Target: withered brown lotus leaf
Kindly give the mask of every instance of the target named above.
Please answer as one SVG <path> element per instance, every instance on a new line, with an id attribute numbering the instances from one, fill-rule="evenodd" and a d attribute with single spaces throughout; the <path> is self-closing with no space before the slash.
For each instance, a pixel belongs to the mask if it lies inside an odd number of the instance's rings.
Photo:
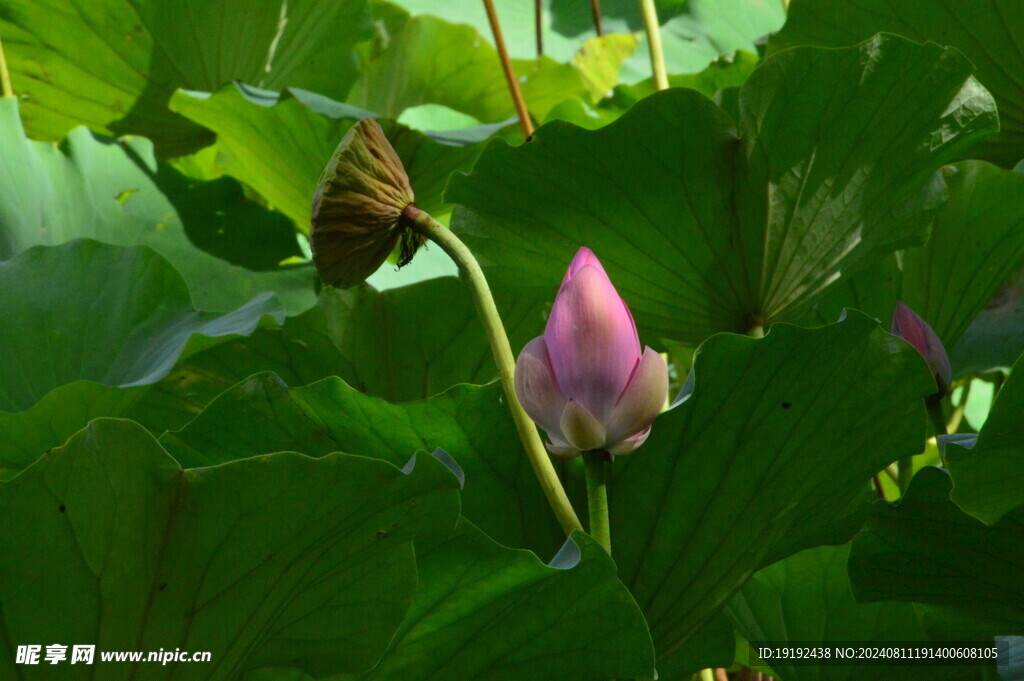
<path id="1" fill-rule="evenodd" d="M 405 227 L 402 223 L 402 211 L 414 201 L 414 194 L 401 161 L 375 120 L 367 118 L 354 125 L 344 137 L 321 176 L 313 201 L 310 237 L 314 263 L 321 280 L 330 285 L 345 288 L 358 284 L 376 271 L 399 242 Z"/>

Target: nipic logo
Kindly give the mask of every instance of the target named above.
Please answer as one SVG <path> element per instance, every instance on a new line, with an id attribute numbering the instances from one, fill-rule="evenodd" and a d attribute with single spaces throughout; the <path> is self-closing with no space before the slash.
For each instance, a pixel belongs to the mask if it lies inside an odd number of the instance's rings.
<path id="1" fill-rule="evenodd" d="M 18 645 L 16 652 L 16 664 L 36 665 L 41 663 L 40 655 L 44 646 L 38 645 Z M 95 645 L 73 645 L 71 651 L 70 664 L 82 663 L 87 664 L 94 664 Z M 60 644 L 46 645 L 42 663 L 57 664 L 68 660 L 68 646 Z"/>
<path id="2" fill-rule="evenodd" d="M 44 647 L 40 645 L 21 645 L 17 646 L 15 663 L 24 665 L 55 664 L 63 662 L 74 664 L 95 664 L 96 645 L 72 645 L 69 661 L 68 656 L 68 645 L 52 644 Z M 191 652 L 178 649 L 168 651 L 161 648 L 157 651 L 100 651 L 100 662 L 158 662 L 165 666 L 170 663 L 209 662 L 212 656 L 209 651 Z"/>

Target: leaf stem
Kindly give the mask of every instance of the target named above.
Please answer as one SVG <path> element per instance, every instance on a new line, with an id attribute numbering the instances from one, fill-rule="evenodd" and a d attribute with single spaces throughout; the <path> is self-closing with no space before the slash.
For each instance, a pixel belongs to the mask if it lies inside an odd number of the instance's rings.
<path id="1" fill-rule="evenodd" d="M 591 5 L 592 15 L 597 36 L 601 37 L 603 35 L 602 16 L 600 4 L 600 0 L 591 0 Z"/>
<path id="2" fill-rule="evenodd" d="M 942 435 L 948 434 L 946 423 L 942 408 L 941 399 L 936 395 L 926 399 L 926 406 L 934 431 L 936 438 Z"/>
<path id="3" fill-rule="evenodd" d="M 543 0 L 535 0 L 535 22 L 536 44 L 536 49 L 538 58 L 542 57 L 544 52 L 543 45 Z"/>
<path id="4" fill-rule="evenodd" d="M 607 489 L 608 467 L 610 462 L 608 453 L 603 450 L 583 452 L 585 467 L 589 517 L 589 525 L 590 533 L 606 550 L 611 556 L 610 525 Z"/>
<path id="5" fill-rule="evenodd" d="M 960 398 L 950 415 L 949 421 L 946 426 L 947 432 L 956 432 L 962 422 L 966 406 L 968 401 L 973 380 L 967 380 L 962 386 Z"/>
<path id="6" fill-rule="evenodd" d="M 471 292 L 491 349 L 514 423 L 542 489 L 563 530 L 567 534 L 583 527 L 568 498 L 535 426 L 517 399 L 514 386 L 514 360 L 506 333 L 485 276 L 473 254 L 456 235 L 425 212 L 410 204 L 404 211 L 412 229 L 440 246 L 458 266 Z"/>
<path id="7" fill-rule="evenodd" d="M 4 98 L 12 98 L 14 95 L 7 64 L 2 44 L 0 41 L 0 95 Z"/>
<path id="8" fill-rule="evenodd" d="M 639 0 L 649 47 L 652 69 L 656 89 L 660 91 L 669 87 L 663 49 L 660 32 L 660 26 L 654 0 Z"/>
<path id="9" fill-rule="evenodd" d="M 876 473 L 872 479 L 873 484 L 877 498 L 884 500 L 885 498 L 885 493 L 880 479 L 879 474 Z"/>
<path id="10" fill-rule="evenodd" d="M 901 457 L 898 461 L 898 471 L 897 484 L 902 496 L 906 491 L 913 476 L 913 456 Z"/>
<path id="11" fill-rule="evenodd" d="M 533 135 L 534 129 L 526 105 L 519 87 L 503 36 L 495 8 L 492 0 L 483 0 L 486 11 L 511 97 L 515 106 L 521 127 L 527 138 Z"/>

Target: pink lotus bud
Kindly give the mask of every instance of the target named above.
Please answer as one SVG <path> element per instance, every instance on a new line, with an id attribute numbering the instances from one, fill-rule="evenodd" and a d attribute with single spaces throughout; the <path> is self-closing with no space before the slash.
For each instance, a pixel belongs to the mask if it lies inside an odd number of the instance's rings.
<path id="1" fill-rule="evenodd" d="M 570 458 L 589 450 L 606 450 L 614 456 L 631 453 L 646 440 L 654 419 L 661 410 L 667 397 L 668 385 L 667 367 L 661 356 L 647 346 L 642 353 L 635 324 L 628 308 L 611 283 L 599 261 L 588 248 L 581 248 L 570 265 L 557 295 L 543 336 L 535 338 L 524 347 L 516 363 L 516 392 L 527 413 L 549 436 L 548 448 L 554 455 Z"/>
<path id="2" fill-rule="evenodd" d="M 894 312 L 891 333 L 910 343 L 923 357 L 935 377 L 940 398 L 947 393 L 952 379 L 952 370 L 947 352 L 942 342 L 927 322 L 903 303 L 898 301 Z"/>

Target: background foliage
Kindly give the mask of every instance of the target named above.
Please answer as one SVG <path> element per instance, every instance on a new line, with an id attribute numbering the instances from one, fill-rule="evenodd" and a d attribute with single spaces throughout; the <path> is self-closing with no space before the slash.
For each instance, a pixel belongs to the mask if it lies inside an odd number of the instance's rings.
<path id="1" fill-rule="evenodd" d="M 537 53 L 532 2 L 498 0 L 499 18 L 536 133 L 523 139 L 481 2 L 417 0 L 0 0 L 0 35 L 14 93 L 0 104 L 0 675 L 21 679 L 92 678 L 94 667 L 15 664 L 17 644 L 92 643 L 105 650 L 211 650 L 212 664 L 105 664 L 102 679 L 561 681 L 628 678 L 682 681 L 703 668 L 750 666 L 781 679 L 1012 679 L 1023 673 L 1019 646 L 1001 668 L 767 666 L 749 655 L 747 640 L 921 641 L 1024 636 L 1023 442 L 1024 258 L 1024 18 L 1021 3 L 994 0 L 658 0 L 671 89 L 655 93 L 637 2 L 604 0 L 600 38 L 586 2 L 543 0 L 543 56 Z M 482 260 L 515 350 L 540 333 L 566 264 L 581 244 L 595 250 L 635 316 L 642 341 L 667 354 L 678 399 L 657 421 L 648 443 L 611 469 L 612 558 L 585 532 L 562 535 L 520 447 L 470 295 L 441 251 L 430 246 L 399 272 L 388 263 L 365 284 L 343 291 L 319 286 L 309 259 L 310 202 L 320 174 L 343 135 L 364 116 L 376 116 L 407 169 L 420 207 L 451 226 Z M 956 382 L 942 406 L 952 434 L 931 441 L 923 402 L 936 388 L 915 349 L 886 332 L 897 299 L 924 316 L 950 350 Z M 577 509 L 585 507 L 578 460 L 557 466 Z M 910 456 L 917 472 L 904 498 L 885 473 Z"/>

